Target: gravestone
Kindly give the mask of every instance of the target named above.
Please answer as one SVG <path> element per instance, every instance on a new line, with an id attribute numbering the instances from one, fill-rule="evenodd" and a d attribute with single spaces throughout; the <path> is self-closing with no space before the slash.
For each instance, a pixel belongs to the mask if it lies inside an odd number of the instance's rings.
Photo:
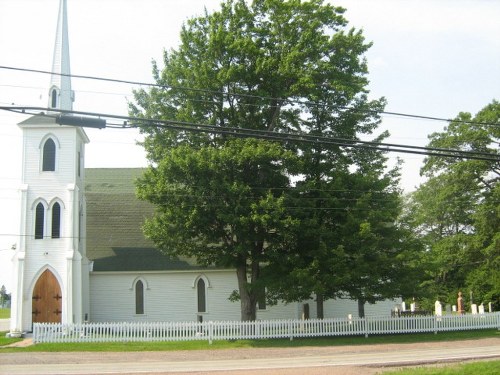
<path id="1" fill-rule="evenodd" d="M 471 304 L 471 313 L 475 315 L 479 314 L 478 313 L 478 308 L 477 304 Z"/>
<path id="2" fill-rule="evenodd" d="M 435 303 L 435 315 L 438 316 L 442 316 L 442 306 L 440 302 L 440 301 L 437 300 Z"/>
<path id="3" fill-rule="evenodd" d="M 480 303 L 482 304 L 478 306 L 479 312 L 478 310 L 479 314 L 483 314 L 485 313 L 485 309 L 483 303 Z"/>
<path id="4" fill-rule="evenodd" d="M 447 314 L 451 314 L 452 310 L 452 306 L 450 304 L 446 304 L 445 309 L 445 310 Z"/>
<path id="5" fill-rule="evenodd" d="M 458 308 L 458 312 L 459 314 L 463 314 L 465 313 L 463 300 L 462 296 L 462 292 L 461 291 L 458 293 L 457 304 Z"/>
<path id="6" fill-rule="evenodd" d="M 413 298 L 413 302 L 410 305 L 410 311 L 413 312 L 418 311 L 419 309 L 419 307 L 415 299 L 416 298 Z"/>

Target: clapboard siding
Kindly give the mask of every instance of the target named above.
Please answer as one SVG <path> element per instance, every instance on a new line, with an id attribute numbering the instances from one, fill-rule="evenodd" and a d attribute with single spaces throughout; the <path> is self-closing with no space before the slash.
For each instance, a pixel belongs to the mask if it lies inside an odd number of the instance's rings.
<path id="1" fill-rule="evenodd" d="M 396 299 L 380 301 L 375 304 L 365 304 L 365 315 L 370 316 L 386 316 L 390 314 L 394 309 L 397 305 L 400 308 L 402 301 L 401 297 L 400 299 Z"/>
<path id="2" fill-rule="evenodd" d="M 196 321 L 200 315 L 204 320 L 241 320 L 240 302 L 229 302 L 229 296 L 238 287 L 235 271 L 205 271 L 203 272 L 113 273 L 92 273 L 90 279 L 90 289 L 91 321 L 101 322 L 116 321 Z M 257 312 L 257 319 L 296 319 L 299 315 L 296 302 L 289 304 L 279 304 Z M 135 292 L 133 288 L 134 282 L 138 279 L 144 280 L 145 288 L 145 315 L 135 315 Z M 202 275 L 208 282 L 206 295 L 207 311 L 203 313 L 197 313 L 197 293 L 195 281 Z"/>
<path id="3" fill-rule="evenodd" d="M 229 302 L 229 297 L 233 290 L 237 289 L 237 281 L 235 272 L 229 271 L 206 271 L 202 272 L 152 272 L 144 273 L 122 272 L 97 272 L 91 273 L 90 282 L 90 289 L 91 321 L 100 322 L 125 321 L 177 321 L 196 321 L 199 315 L 203 317 L 203 321 L 212 320 L 240 320 L 240 302 Z M 257 320 L 290 319 L 301 319 L 303 303 L 309 303 L 310 309 L 310 318 L 316 318 L 316 304 L 313 299 L 302 303 L 277 304 L 257 311 Z M 357 302 L 349 299 L 335 299 L 325 301 L 324 308 L 325 318 L 342 318 L 350 315 L 358 317 Z M 366 316 L 389 316 L 392 308 L 401 301 L 388 300 L 372 305 L 366 304 L 365 310 Z M 197 299 L 196 280 L 201 276 L 208 281 L 207 296 L 207 311 L 203 313 L 197 313 Z M 135 295 L 134 284 L 137 279 L 141 279 L 144 283 L 145 311 L 143 315 L 135 315 Z"/>
<path id="4" fill-rule="evenodd" d="M 196 320 L 198 315 L 202 315 L 204 320 L 240 320 L 240 307 L 238 302 L 229 302 L 228 297 L 234 289 L 236 278 L 233 272 L 223 271 L 211 271 L 209 272 L 160 272 L 138 273 L 102 273 L 96 272 L 91 274 L 90 281 L 90 291 L 91 320 L 99 322 L 110 321 L 177 321 Z M 197 293 L 195 282 L 202 274 L 209 283 L 207 290 L 207 312 L 198 314 L 197 309 Z M 137 279 L 143 280 L 144 286 L 144 315 L 135 315 L 135 293 L 134 286 Z"/>

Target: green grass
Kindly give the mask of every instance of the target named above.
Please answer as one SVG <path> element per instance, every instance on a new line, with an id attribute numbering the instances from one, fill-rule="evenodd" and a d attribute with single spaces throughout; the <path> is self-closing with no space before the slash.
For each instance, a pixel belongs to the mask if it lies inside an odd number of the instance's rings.
<path id="1" fill-rule="evenodd" d="M 476 362 L 458 365 L 447 365 L 443 367 L 423 367 L 393 371 L 383 372 L 383 375 L 455 375 L 459 374 L 478 375 L 493 375 L 500 374 L 500 361 L 486 361 L 484 362 Z"/>
<path id="2" fill-rule="evenodd" d="M 14 343 L 23 339 L 20 338 L 16 339 L 12 338 L 7 338 L 6 335 L 7 332 L 0 332 L 0 351 L 2 346 Z"/>
<path id="3" fill-rule="evenodd" d="M 225 340 L 215 341 L 210 345 L 207 341 L 163 342 L 136 342 L 114 343 L 68 343 L 38 344 L 23 348 L 0 348 L 0 353 L 5 352 L 68 352 L 85 351 L 102 352 L 109 351 L 114 352 L 137 351 L 162 351 L 185 350 L 227 349 L 244 348 L 255 348 L 317 346 L 332 346 L 409 343 L 422 342 L 432 342 L 460 340 L 472 340 L 481 338 L 500 337 L 500 331 L 493 329 L 491 330 L 484 330 L 440 333 L 436 334 L 416 334 L 371 336 L 367 338 L 358 336 L 354 337 L 345 337 L 302 339 L 295 339 L 291 341 L 287 339 L 252 340 L 241 340 L 229 341 Z M 7 343 L 0 341 L 0 345 L 6 345 Z M 5 333 L 0 333 L 4 337 Z"/>
<path id="4" fill-rule="evenodd" d="M 4 308 L 0 308 L 0 319 L 9 319 L 10 317 L 10 309 Z"/>

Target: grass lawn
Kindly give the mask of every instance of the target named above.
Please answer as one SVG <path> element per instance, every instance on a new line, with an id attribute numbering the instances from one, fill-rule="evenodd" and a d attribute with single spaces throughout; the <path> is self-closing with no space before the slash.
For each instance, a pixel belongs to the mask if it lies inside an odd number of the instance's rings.
<path id="1" fill-rule="evenodd" d="M 0 352 L 45 352 L 106 351 L 120 352 L 129 351 L 160 351 L 183 350 L 223 349 L 246 348 L 289 347 L 312 346 L 331 346 L 354 345 L 387 344 L 401 343 L 432 342 L 474 339 L 496 337 L 500 337 L 500 330 L 485 330 L 450 332 L 436 334 L 411 334 L 371 336 L 367 338 L 362 336 L 346 337 L 295 339 L 291 341 L 287 339 L 252 340 L 241 340 L 229 341 L 225 340 L 215 341 L 211 345 L 206 341 L 164 342 L 135 342 L 113 343 L 68 343 L 38 344 L 24 348 L 0 348 Z M 0 346 L 8 344 L 11 339 L 6 339 L 5 332 L 0 334 Z"/>
<path id="2" fill-rule="evenodd" d="M 0 319 L 9 319 L 10 317 L 10 309 L 4 308 L 0 308 Z"/>
<path id="3" fill-rule="evenodd" d="M 408 368 L 395 371 L 391 371 L 383 372 L 383 375 L 456 375 L 460 374 L 475 375 L 493 375 L 500 374 L 500 361 L 487 361 L 483 362 L 478 362 L 456 365 L 447 365 L 442 367 L 428 366 L 408 369 Z"/>
<path id="4" fill-rule="evenodd" d="M 319 338 L 311 339 L 295 339 L 291 341 L 287 339 L 267 340 L 252 340 L 214 341 L 212 345 L 205 341 L 171 342 L 160 342 L 142 343 L 138 342 L 118 343 L 72 343 L 50 344 L 38 344 L 23 348 L 6 348 L 1 346 L 21 340 L 5 338 L 6 332 L 0 332 L 0 354 L 10 352 L 65 352 L 88 351 L 101 352 L 108 351 L 115 352 L 138 351 L 163 351 L 186 350 L 223 349 L 250 348 L 283 347 L 316 346 L 367 345 L 374 344 L 388 344 L 466 340 L 471 340 L 483 338 L 500 337 L 500 331 L 495 329 L 489 330 L 483 330 L 456 332 L 449 332 L 436 334 L 412 334 L 371 336 L 367 338 L 358 336 L 352 337 Z M 453 375 L 460 374 L 483 375 L 493 375 L 500 374 L 500 360 L 495 361 L 485 361 L 462 364 L 449 364 L 442 366 L 429 365 L 420 367 L 384 371 L 382 375 Z"/>

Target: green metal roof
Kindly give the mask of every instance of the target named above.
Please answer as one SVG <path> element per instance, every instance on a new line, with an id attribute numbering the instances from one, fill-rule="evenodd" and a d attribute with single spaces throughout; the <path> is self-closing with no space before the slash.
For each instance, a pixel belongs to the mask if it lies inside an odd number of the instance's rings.
<path id="1" fill-rule="evenodd" d="M 151 217 L 154 211 L 153 206 L 149 203 L 136 198 L 134 181 L 141 176 L 144 170 L 140 168 L 105 168 L 101 169 L 85 169 L 85 190 L 87 213 L 87 226 L 86 237 L 87 257 L 94 262 L 93 271 L 148 271 L 201 269 L 193 259 L 182 259 L 166 256 L 156 249 L 153 243 L 144 237 L 142 230 L 142 226 L 146 218 Z"/>

